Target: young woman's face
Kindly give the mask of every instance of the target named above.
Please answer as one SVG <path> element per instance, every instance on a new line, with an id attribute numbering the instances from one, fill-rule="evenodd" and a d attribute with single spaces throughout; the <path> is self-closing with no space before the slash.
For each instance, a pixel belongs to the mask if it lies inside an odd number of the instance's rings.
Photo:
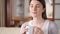
<path id="1" fill-rule="evenodd" d="M 36 0 L 32 0 L 30 3 L 30 15 L 33 17 L 42 16 L 42 12 L 44 11 L 43 5 L 38 1 Z"/>

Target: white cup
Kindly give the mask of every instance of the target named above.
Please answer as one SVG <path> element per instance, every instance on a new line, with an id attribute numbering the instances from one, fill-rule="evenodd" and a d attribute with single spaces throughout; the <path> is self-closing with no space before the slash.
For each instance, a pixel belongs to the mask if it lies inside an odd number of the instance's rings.
<path id="1" fill-rule="evenodd" d="M 28 30 L 26 33 L 27 34 L 33 34 L 33 27 L 28 25 L 25 27 L 29 29 Z"/>

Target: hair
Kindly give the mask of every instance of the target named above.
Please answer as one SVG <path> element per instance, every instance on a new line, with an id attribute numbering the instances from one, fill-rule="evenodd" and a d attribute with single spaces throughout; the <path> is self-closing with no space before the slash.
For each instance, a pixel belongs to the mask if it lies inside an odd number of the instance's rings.
<path id="1" fill-rule="evenodd" d="M 46 5 L 45 0 L 36 0 L 39 1 L 43 6 L 44 9 L 45 7 L 45 11 L 42 13 L 42 17 L 43 19 L 47 19 L 46 13 Z M 30 5 L 30 2 L 33 0 L 30 0 L 29 3 Z"/>

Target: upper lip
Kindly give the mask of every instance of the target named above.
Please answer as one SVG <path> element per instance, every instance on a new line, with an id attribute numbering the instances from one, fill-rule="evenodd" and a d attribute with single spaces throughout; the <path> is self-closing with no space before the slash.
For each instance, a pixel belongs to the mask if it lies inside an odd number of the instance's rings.
<path id="1" fill-rule="evenodd" d="M 38 11 L 33 11 L 36 12 Z"/>
<path id="2" fill-rule="evenodd" d="M 38 12 L 34 12 L 32 13 L 36 13 Z"/>

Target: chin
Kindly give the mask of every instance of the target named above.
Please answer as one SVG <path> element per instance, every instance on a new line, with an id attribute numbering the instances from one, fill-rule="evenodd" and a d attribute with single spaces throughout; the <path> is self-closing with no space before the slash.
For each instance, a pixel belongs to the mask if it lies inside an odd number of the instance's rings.
<path id="1" fill-rule="evenodd" d="M 33 16 L 31 17 L 38 17 L 35 15 Z"/>

